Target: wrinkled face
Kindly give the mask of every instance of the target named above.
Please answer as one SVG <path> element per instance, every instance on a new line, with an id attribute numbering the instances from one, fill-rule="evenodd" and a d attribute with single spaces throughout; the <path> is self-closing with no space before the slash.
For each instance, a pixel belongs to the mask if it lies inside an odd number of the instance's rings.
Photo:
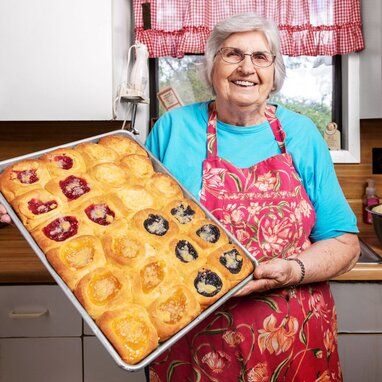
<path id="1" fill-rule="evenodd" d="M 268 67 L 264 68 L 255 67 L 252 62 L 250 56 L 246 55 L 243 61 L 237 64 L 226 63 L 218 53 L 215 58 L 212 74 L 212 82 L 216 95 L 217 102 L 218 101 L 243 107 L 250 106 L 260 106 L 265 103 L 274 85 L 274 63 Z M 240 49 L 245 53 L 252 54 L 250 53 L 262 51 L 270 52 L 269 46 L 263 33 L 259 31 L 250 31 L 248 32 L 241 32 L 232 34 L 223 42 L 222 47 L 231 47 Z"/>

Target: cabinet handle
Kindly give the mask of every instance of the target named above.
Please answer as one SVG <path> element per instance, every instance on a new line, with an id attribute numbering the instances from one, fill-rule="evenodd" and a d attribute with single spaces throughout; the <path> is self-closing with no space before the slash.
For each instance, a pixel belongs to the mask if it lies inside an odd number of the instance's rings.
<path id="1" fill-rule="evenodd" d="M 48 314 L 49 312 L 49 310 L 47 308 L 46 310 L 39 312 L 17 312 L 13 310 L 8 313 L 9 318 L 15 319 L 17 318 L 21 318 L 23 319 L 28 318 L 26 319 L 33 318 L 38 318 Z"/>

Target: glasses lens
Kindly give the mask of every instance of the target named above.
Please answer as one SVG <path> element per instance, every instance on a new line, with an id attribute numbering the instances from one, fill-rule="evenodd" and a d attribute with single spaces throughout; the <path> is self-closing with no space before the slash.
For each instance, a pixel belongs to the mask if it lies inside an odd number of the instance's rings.
<path id="1" fill-rule="evenodd" d="M 273 55 L 267 52 L 254 52 L 251 56 L 253 64 L 256 66 L 261 67 L 266 67 L 270 66 L 273 63 L 274 57 Z"/>
<path id="2" fill-rule="evenodd" d="M 223 48 L 222 47 L 221 52 L 222 59 L 228 63 L 238 63 L 242 61 L 244 57 L 245 57 L 243 51 L 242 53 L 239 49 L 231 48 Z"/>

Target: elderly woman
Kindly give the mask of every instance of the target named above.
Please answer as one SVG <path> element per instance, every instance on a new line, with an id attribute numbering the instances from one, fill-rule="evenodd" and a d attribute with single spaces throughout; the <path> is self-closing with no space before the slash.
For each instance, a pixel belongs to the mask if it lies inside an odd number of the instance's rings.
<path id="1" fill-rule="evenodd" d="M 231 17 L 216 25 L 208 40 L 206 48 L 206 64 L 208 81 L 216 95 L 215 101 L 198 103 L 172 110 L 159 119 L 147 141 L 147 146 L 184 186 L 196 196 L 241 242 L 261 262 L 254 272 L 254 279 L 218 311 L 208 318 L 151 365 L 150 381 L 338 381 L 342 379 L 337 350 L 335 307 L 327 280 L 351 269 L 359 256 L 356 219 L 345 199 L 337 180 L 326 143 L 310 119 L 266 100 L 282 88 L 285 72 L 278 32 L 272 23 L 253 14 L 244 14 Z"/>
<path id="2" fill-rule="evenodd" d="M 215 101 L 199 103 L 172 110 L 159 119 L 147 141 L 147 146 L 167 167 L 241 242 L 261 262 L 254 272 L 254 279 L 218 311 L 214 313 L 152 364 L 150 370 L 150 381 L 228 381 L 340 381 L 341 377 L 336 338 L 336 312 L 327 280 L 351 269 L 359 255 L 356 220 L 344 197 L 337 180 L 327 147 L 316 127 L 310 120 L 281 106 L 267 102 L 270 95 L 280 90 L 285 76 L 278 32 L 271 22 L 252 14 L 242 14 L 230 18 L 216 25 L 207 42 L 206 53 L 208 81 L 216 95 Z M 8 222 L 9 218 L 0 205 L 0 219 Z"/>

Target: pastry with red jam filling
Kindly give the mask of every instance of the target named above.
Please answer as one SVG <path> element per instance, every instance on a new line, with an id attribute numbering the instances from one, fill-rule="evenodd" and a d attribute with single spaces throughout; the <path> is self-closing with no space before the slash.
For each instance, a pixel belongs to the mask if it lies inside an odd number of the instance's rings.
<path id="1" fill-rule="evenodd" d="M 41 159 L 46 165 L 52 177 L 63 176 L 67 175 L 71 173 L 86 173 L 86 166 L 84 160 L 79 152 L 73 149 L 67 148 L 65 149 L 60 149 L 54 150 L 42 156 Z"/>

